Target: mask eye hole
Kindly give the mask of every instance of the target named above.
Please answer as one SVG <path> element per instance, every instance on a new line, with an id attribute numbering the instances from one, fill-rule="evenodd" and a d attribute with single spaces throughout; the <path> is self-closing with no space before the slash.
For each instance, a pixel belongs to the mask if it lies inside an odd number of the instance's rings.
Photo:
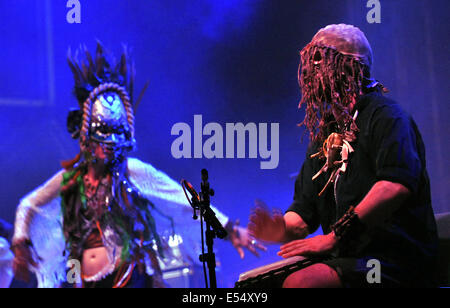
<path id="1" fill-rule="evenodd" d="M 314 55 L 313 60 L 314 65 L 318 65 L 320 64 L 322 60 L 322 56 L 320 52 L 318 51 L 316 51 Z"/>
<path id="2" fill-rule="evenodd" d="M 99 128 L 99 131 L 103 134 L 108 134 L 110 130 L 109 127 L 103 124 L 103 126 L 102 124 Z"/>

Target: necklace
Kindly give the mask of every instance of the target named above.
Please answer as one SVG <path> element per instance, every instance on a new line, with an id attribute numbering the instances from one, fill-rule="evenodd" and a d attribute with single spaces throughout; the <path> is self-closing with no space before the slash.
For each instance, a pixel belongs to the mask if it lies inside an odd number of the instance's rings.
<path id="1" fill-rule="evenodd" d="M 329 169 L 332 170 L 331 174 L 323 189 L 318 195 L 319 197 L 323 194 L 330 183 L 334 183 L 335 193 L 335 198 L 337 203 L 336 188 L 340 173 L 346 172 L 350 154 L 354 152 L 354 148 L 349 143 L 355 141 L 356 138 L 350 128 L 342 133 L 331 133 L 325 141 L 321 149 L 318 153 L 311 155 L 311 158 L 318 157 L 322 158 L 322 157 L 326 158 L 326 161 L 322 168 L 312 177 L 313 181 L 323 173 L 328 171 Z M 356 111 L 352 121 L 355 121 L 358 115 L 358 111 Z"/>
<path id="2" fill-rule="evenodd" d="M 86 197 L 87 207 L 93 210 L 98 214 L 101 214 L 105 208 L 108 209 L 110 205 L 111 201 L 111 187 L 109 179 L 106 175 L 97 181 L 95 184 L 88 175 L 84 175 L 84 182 L 86 190 Z"/>

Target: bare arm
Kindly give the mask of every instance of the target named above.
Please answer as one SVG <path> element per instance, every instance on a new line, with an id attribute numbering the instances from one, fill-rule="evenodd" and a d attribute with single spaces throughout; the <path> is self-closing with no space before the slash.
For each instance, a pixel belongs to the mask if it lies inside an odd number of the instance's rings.
<path id="1" fill-rule="evenodd" d="M 284 219 L 286 224 L 286 229 L 285 236 L 282 241 L 284 243 L 297 239 L 303 239 L 310 234 L 309 230 L 307 225 L 301 217 L 301 216 L 294 212 L 288 212 L 284 215 Z"/>
<path id="2" fill-rule="evenodd" d="M 305 238 L 309 234 L 308 227 L 301 217 L 296 212 L 287 212 L 284 216 L 278 211 L 269 212 L 267 208 L 259 206 L 255 208 L 250 216 L 250 222 L 248 225 L 248 229 L 251 235 L 266 242 L 275 243 L 285 243 L 297 239 Z"/>
<path id="3" fill-rule="evenodd" d="M 30 276 L 29 266 L 37 266 L 36 260 L 34 260 L 32 249 L 32 243 L 30 239 L 30 226 L 37 212 L 41 210 L 40 208 L 53 200 L 59 195 L 63 171 L 60 171 L 44 184 L 32 192 L 22 199 L 17 209 L 16 216 L 12 249 L 14 253 L 13 269 L 17 279 L 27 281 L 28 283 Z"/>
<path id="4" fill-rule="evenodd" d="M 14 229 L 13 245 L 18 241 L 25 239 L 29 239 L 29 227 L 36 212 L 39 211 L 39 208 L 47 204 L 59 195 L 62 178 L 63 170 L 61 170 L 45 183 L 29 194 L 22 199 L 19 204 L 16 213 L 16 217 Z"/>
<path id="5" fill-rule="evenodd" d="M 410 194 L 410 190 L 401 184 L 387 181 L 378 181 L 371 189 L 365 197 L 355 209 L 355 212 L 363 223 L 369 228 L 375 227 L 382 224 L 391 217 L 394 212 L 400 208 Z M 322 235 L 304 240 L 295 240 L 281 247 L 279 255 L 286 258 L 298 255 L 305 255 L 305 256 L 329 253 L 334 250 L 337 244 L 337 239 L 332 231 L 327 235 Z"/>
<path id="6" fill-rule="evenodd" d="M 375 183 L 369 192 L 355 209 L 355 212 L 363 223 L 370 228 L 380 225 L 390 218 L 395 211 L 398 210 L 411 193 L 404 185 L 387 181 L 380 181 Z"/>

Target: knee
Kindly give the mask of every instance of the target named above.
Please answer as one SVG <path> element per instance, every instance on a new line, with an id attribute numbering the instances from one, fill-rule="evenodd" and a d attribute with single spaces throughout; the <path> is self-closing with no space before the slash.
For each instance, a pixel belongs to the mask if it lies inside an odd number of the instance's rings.
<path id="1" fill-rule="evenodd" d="M 328 266 L 324 264 L 315 264 L 308 267 L 293 273 L 287 277 L 283 283 L 283 288 L 337 288 L 342 286 L 339 278 L 337 274 L 333 269 Z"/>
<path id="2" fill-rule="evenodd" d="M 288 276 L 283 283 L 282 287 L 285 288 L 309 288 L 310 277 L 308 278 L 309 274 L 310 275 L 308 271 L 303 270 L 299 270 L 299 271 L 293 273 Z"/>

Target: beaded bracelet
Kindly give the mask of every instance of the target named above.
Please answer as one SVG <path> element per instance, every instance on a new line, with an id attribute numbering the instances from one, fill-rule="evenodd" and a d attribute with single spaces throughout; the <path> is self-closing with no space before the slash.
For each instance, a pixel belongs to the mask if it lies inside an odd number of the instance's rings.
<path id="1" fill-rule="evenodd" d="M 330 226 L 340 243 L 347 244 L 352 241 L 357 240 L 359 237 L 366 229 L 364 225 L 360 220 L 358 216 L 354 211 L 354 207 L 352 205 L 340 220 L 339 219 L 334 225 Z"/>

